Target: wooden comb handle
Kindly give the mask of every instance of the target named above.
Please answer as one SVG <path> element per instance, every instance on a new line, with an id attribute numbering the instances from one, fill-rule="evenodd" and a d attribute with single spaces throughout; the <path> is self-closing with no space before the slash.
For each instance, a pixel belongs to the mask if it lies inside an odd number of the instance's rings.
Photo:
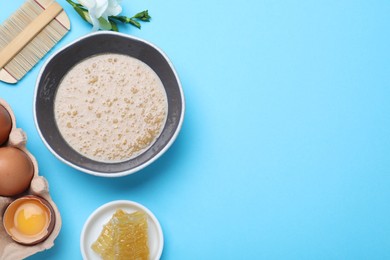
<path id="1" fill-rule="evenodd" d="M 0 68 L 2 68 L 22 50 L 33 38 L 63 10 L 61 6 L 56 2 L 54 2 L 46 9 L 36 18 L 27 26 L 24 28 L 22 32 L 17 35 L 5 48 L 1 50 L 0 55 Z"/>

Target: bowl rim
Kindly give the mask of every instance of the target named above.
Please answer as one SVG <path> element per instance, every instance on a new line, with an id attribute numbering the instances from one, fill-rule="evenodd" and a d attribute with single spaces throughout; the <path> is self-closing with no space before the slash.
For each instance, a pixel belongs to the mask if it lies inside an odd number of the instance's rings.
<path id="1" fill-rule="evenodd" d="M 141 38 L 119 32 L 107 31 L 98 31 L 96 32 L 92 32 L 80 37 L 58 49 L 45 61 L 40 70 L 36 80 L 33 101 L 33 117 L 35 126 L 41 139 L 50 152 L 61 161 L 79 171 L 92 175 L 102 177 L 120 177 L 129 175 L 139 171 L 151 164 L 163 155 L 172 145 L 178 136 L 183 124 L 186 107 L 185 106 L 185 99 L 182 86 L 180 80 L 172 62 L 162 49 L 150 42 Z M 42 133 L 37 119 L 36 102 L 37 104 L 38 87 L 44 71 L 49 62 L 56 57 L 58 53 L 87 38 L 93 37 L 99 35 L 113 35 L 122 37 L 141 42 L 144 44 L 148 45 L 158 51 L 168 63 L 175 77 L 178 84 L 182 106 L 181 112 L 177 127 L 172 137 L 162 149 L 151 158 L 145 162 L 131 169 L 113 173 L 107 172 L 99 172 L 81 167 L 63 158 L 51 147 Z"/>

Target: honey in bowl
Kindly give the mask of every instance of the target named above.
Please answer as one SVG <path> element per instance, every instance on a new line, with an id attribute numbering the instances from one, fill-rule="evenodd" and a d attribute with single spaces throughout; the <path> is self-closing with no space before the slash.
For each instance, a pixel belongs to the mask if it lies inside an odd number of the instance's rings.
<path id="1" fill-rule="evenodd" d="M 149 258 L 148 231 L 147 216 L 145 212 L 141 211 L 136 211 L 132 213 L 128 213 L 118 208 L 108 223 L 104 225 L 100 235 L 91 247 L 95 252 L 101 256 L 103 260 L 109 259 L 126 260 L 148 260 Z"/>
<path id="2" fill-rule="evenodd" d="M 22 197 L 12 202 L 7 208 L 4 214 L 3 224 L 7 233 L 11 236 L 13 240 L 21 244 L 30 245 L 36 244 L 46 239 L 50 235 L 54 228 L 55 220 L 54 212 L 50 204 L 42 198 L 37 196 L 30 195 L 28 196 Z"/>

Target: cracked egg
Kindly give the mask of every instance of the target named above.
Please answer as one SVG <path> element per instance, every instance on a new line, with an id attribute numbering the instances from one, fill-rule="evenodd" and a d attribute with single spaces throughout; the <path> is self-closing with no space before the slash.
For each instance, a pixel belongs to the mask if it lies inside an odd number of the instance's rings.
<path id="1" fill-rule="evenodd" d="M 53 209 L 49 203 L 41 197 L 30 195 L 22 197 L 12 202 L 7 208 L 4 214 L 3 223 L 6 231 L 12 238 L 15 242 L 26 245 L 31 245 L 36 244 L 46 239 L 50 235 L 53 230 L 55 222 L 55 215 Z"/>

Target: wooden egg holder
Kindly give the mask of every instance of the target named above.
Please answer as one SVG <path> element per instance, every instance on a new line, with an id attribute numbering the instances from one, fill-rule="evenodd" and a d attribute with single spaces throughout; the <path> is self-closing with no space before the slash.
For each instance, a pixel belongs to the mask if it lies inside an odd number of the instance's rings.
<path id="1" fill-rule="evenodd" d="M 49 189 L 47 180 L 43 177 L 38 175 L 38 165 L 36 160 L 32 154 L 26 149 L 26 143 L 27 139 L 26 135 L 22 129 L 16 127 L 16 122 L 14 114 L 11 108 L 4 100 L 0 99 L 0 103 L 10 114 L 12 121 L 12 129 L 8 140 L 4 146 L 9 146 L 18 148 L 27 154 L 33 163 L 34 173 L 29 189 L 23 193 L 12 197 L 4 197 L 0 196 L 0 259 L 5 260 L 10 260 L 23 259 L 36 253 L 53 247 L 55 238 L 57 237 L 60 231 L 62 223 L 59 211 L 49 194 Z M 35 195 L 43 198 L 50 203 L 54 211 L 55 217 L 55 225 L 53 231 L 46 240 L 35 245 L 23 245 L 15 242 L 6 232 L 3 223 L 3 215 L 6 209 L 11 202 L 20 197 L 26 196 L 27 195 Z"/>

